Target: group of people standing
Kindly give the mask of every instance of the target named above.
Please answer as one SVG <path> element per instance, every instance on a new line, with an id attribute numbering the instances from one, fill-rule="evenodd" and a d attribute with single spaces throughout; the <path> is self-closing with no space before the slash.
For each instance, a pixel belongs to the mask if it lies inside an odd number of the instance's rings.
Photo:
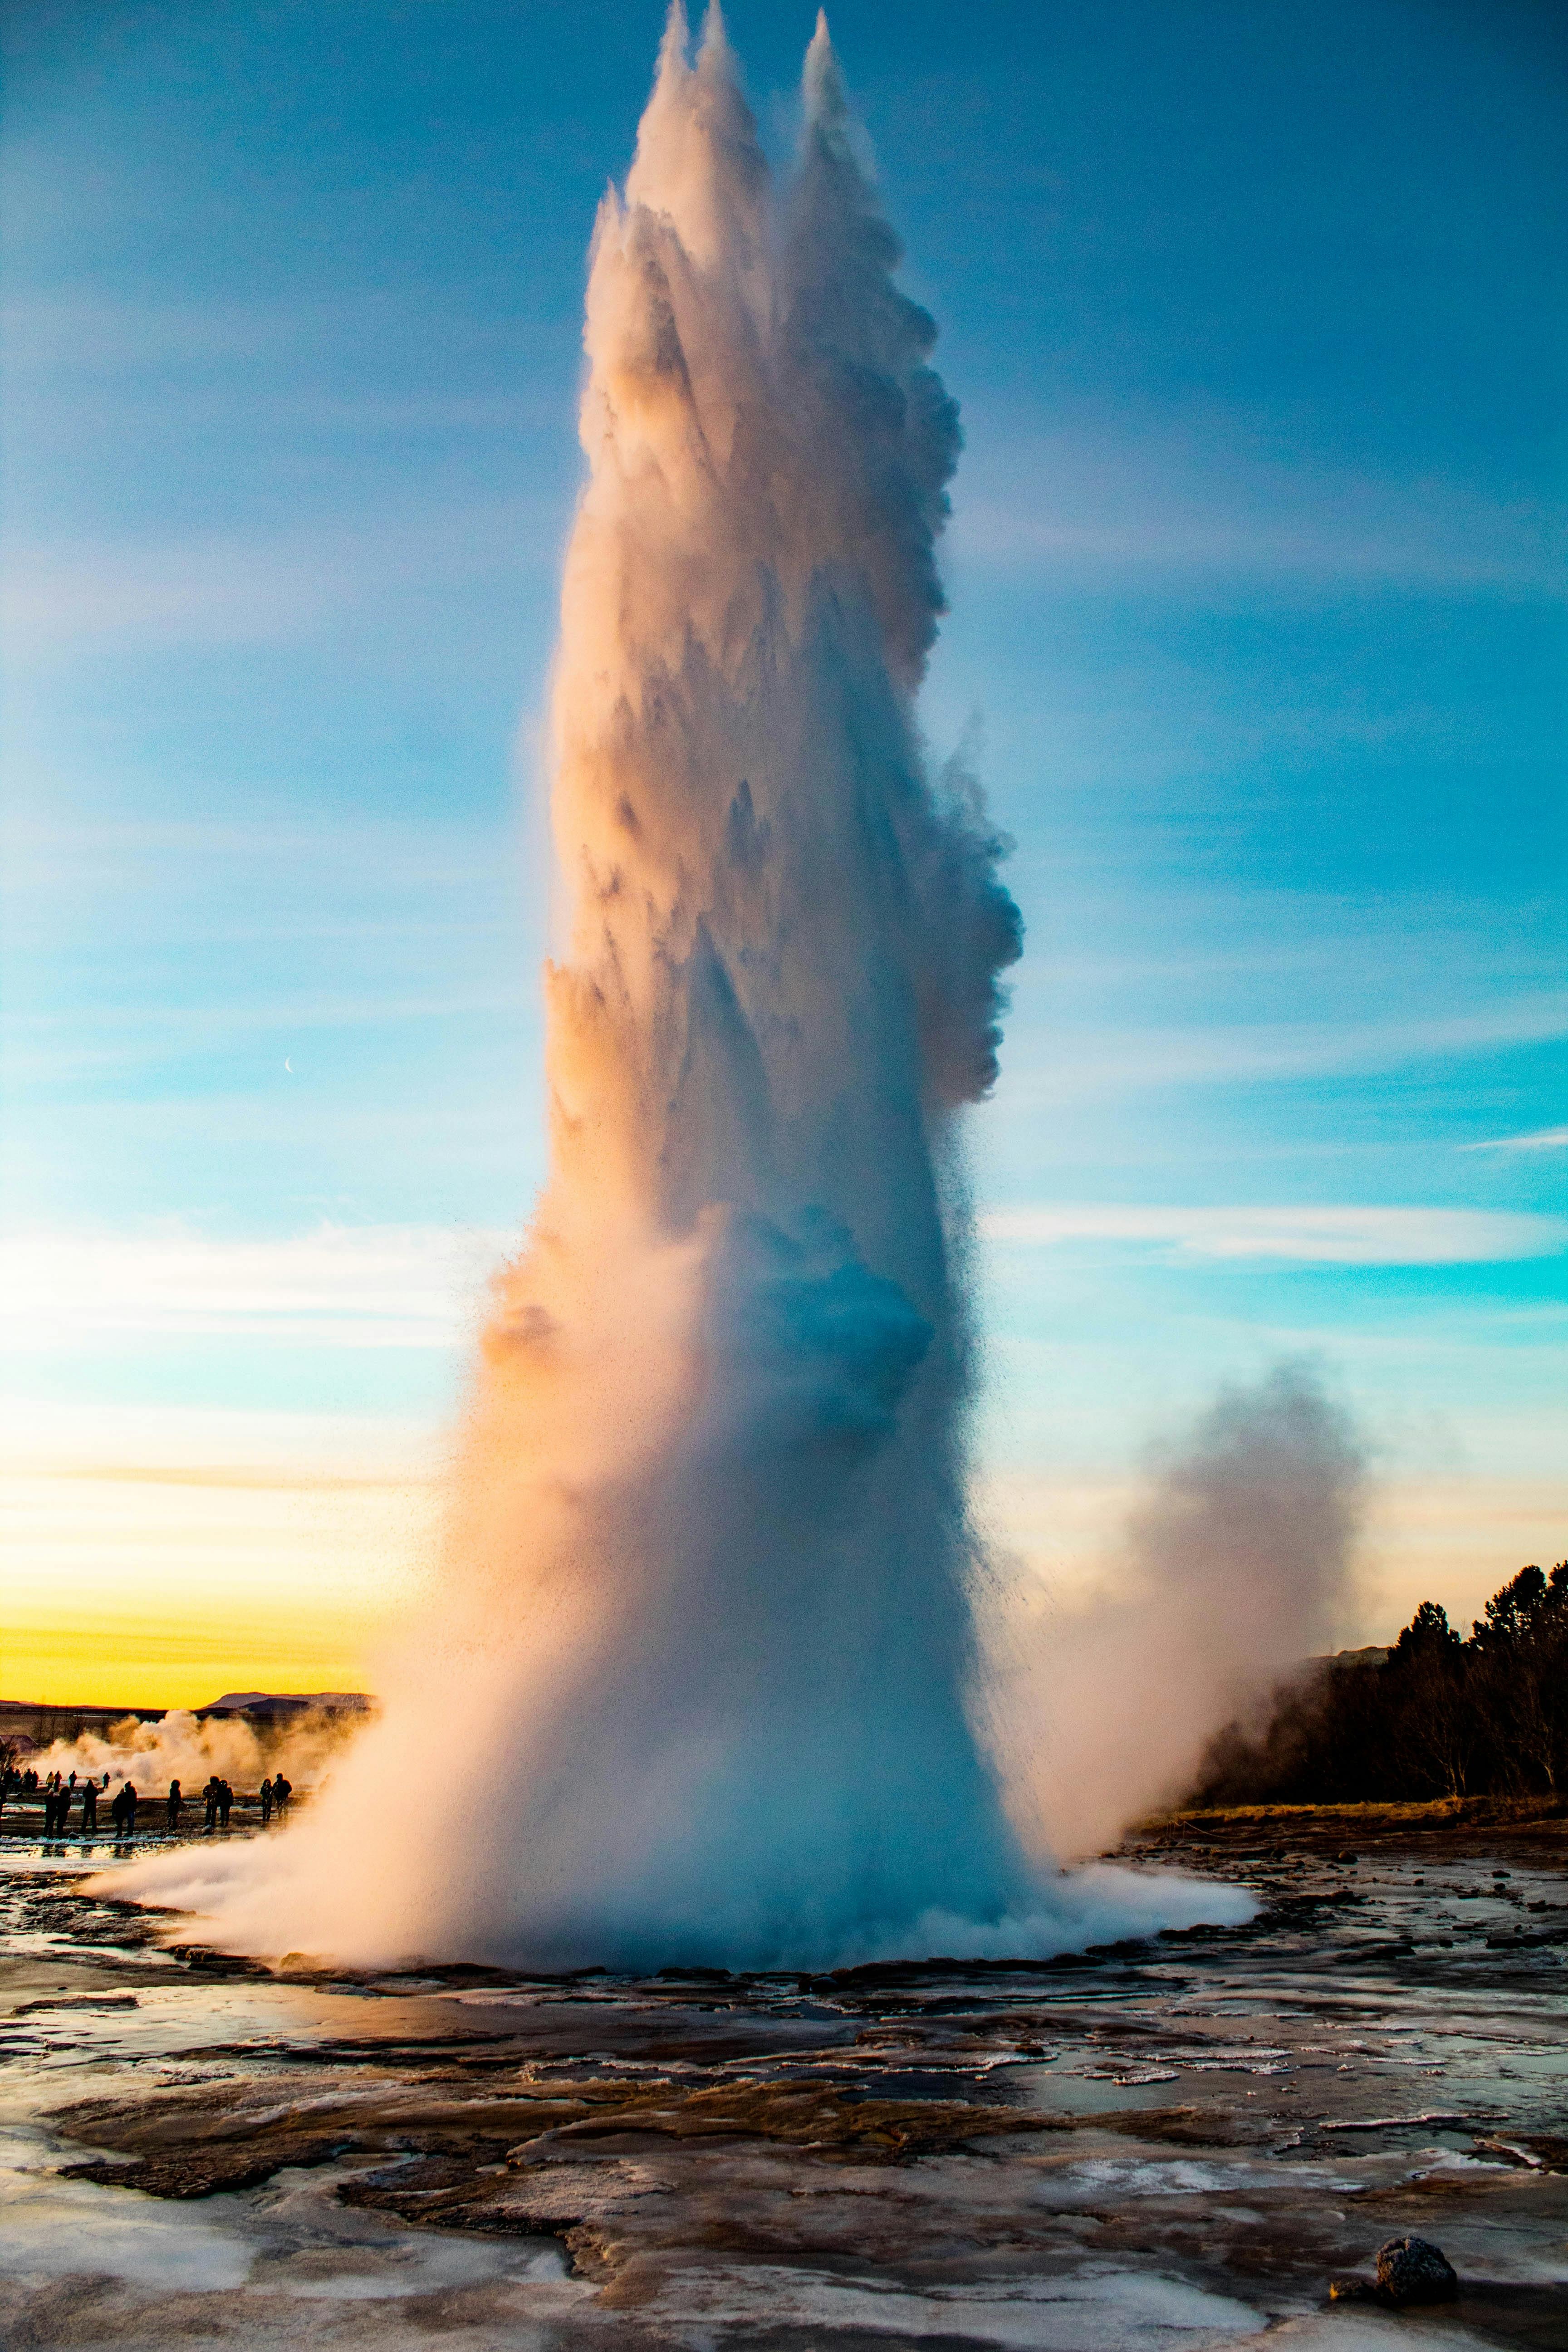
<path id="1" fill-rule="evenodd" d="M 70 1811 L 79 1791 L 76 1772 L 64 1779 L 57 1770 L 43 1784 L 45 1837 L 57 1837 L 68 1833 Z M 79 1834 L 95 1833 L 100 1788 L 107 1789 L 110 1776 L 106 1770 L 101 1783 L 88 1778 L 79 1784 L 81 1814 L 78 1827 Z"/>
<path id="2" fill-rule="evenodd" d="M 108 1789 L 111 1775 L 106 1769 L 100 1781 L 89 1776 L 79 1781 L 74 1770 L 68 1777 L 56 1770 L 39 1783 L 35 1774 L 0 1773 L 0 1814 L 8 1793 L 39 1791 L 43 1800 L 43 1834 L 46 1839 L 97 1835 L 100 1794 Z M 226 1780 L 214 1773 L 201 1793 L 206 1832 L 228 1830 L 235 1792 Z M 139 1795 L 132 1780 L 126 1779 L 108 1809 L 116 1836 L 126 1841 L 135 1836 Z M 281 1819 L 287 1815 L 293 1792 L 291 1782 L 280 1772 L 261 1781 L 258 1797 L 262 1826 L 267 1826 L 275 1813 Z M 164 1826 L 169 1834 L 180 1832 L 186 1800 L 177 1777 L 170 1781 L 164 1806 Z M 71 1815 L 79 1801 L 79 1815 L 73 1824 Z"/>

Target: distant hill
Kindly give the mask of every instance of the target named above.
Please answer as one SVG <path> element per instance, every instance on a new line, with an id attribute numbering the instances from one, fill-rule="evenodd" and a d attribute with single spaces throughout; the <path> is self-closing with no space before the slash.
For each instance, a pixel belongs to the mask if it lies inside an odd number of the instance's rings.
<path id="1" fill-rule="evenodd" d="M 285 1694 L 253 1691 L 226 1694 L 207 1705 L 192 1711 L 200 1718 L 231 1715 L 274 1719 L 285 1716 L 312 1712 L 331 1715 L 372 1712 L 376 1703 L 370 1695 L 354 1692 L 320 1692 L 312 1694 Z"/>

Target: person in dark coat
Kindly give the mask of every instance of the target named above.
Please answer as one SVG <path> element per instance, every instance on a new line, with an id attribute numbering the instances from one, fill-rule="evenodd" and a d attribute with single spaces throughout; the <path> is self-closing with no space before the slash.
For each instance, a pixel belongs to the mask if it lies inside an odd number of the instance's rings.
<path id="1" fill-rule="evenodd" d="M 82 1796 L 82 1809 L 81 1833 L 84 1837 L 95 1835 L 97 1831 L 97 1811 L 98 1790 L 96 1783 L 89 1778 L 84 1782 Z"/>
<path id="2" fill-rule="evenodd" d="M 205 1830 L 210 1832 L 216 1826 L 217 1808 L 217 1778 L 215 1774 L 210 1777 L 203 1790 L 205 1815 Z"/>
<path id="3" fill-rule="evenodd" d="M 133 1838 L 135 1832 L 135 1819 L 138 1799 L 133 1786 L 127 1780 L 117 1794 L 110 1810 L 117 1834 L 123 1839 Z"/>
<path id="4" fill-rule="evenodd" d="M 274 1805 L 280 1818 L 286 1815 L 292 1792 L 291 1784 L 284 1775 L 280 1773 L 274 1778 L 273 1791 Z"/>
<path id="5" fill-rule="evenodd" d="M 216 1790 L 216 1801 L 220 1824 L 223 1831 L 227 1832 L 233 1799 L 232 1788 L 226 1779 L 219 1779 Z"/>
<path id="6" fill-rule="evenodd" d="M 260 1785 L 258 1794 L 262 1826 L 266 1827 L 269 1821 L 273 1801 L 273 1787 L 270 1778 L 266 1778 Z"/>
<path id="7" fill-rule="evenodd" d="M 176 1777 L 170 1782 L 166 1801 L 166 1830 L 171 1832 L 176 1832 L 180 1826 L 183 1805 L 182 1785 Z"/>

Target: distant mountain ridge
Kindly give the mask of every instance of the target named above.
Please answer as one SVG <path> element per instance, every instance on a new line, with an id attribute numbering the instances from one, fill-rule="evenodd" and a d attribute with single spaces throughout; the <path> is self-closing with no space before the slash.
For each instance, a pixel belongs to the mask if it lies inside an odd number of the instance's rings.
<path id="1" fill-rule="evenodd" d="M 253 1691 L 226 1694 L 205 1706 L 191 1710 L 199 1718 L 229 1714 L 276 1716 L 279 1714 L 315 1711 L 331 1714 L 369 1712 L 376 1703 L 370 1695 L 357 1692 L 321 1692 L 310 1694 L 285 1694 Z"/>

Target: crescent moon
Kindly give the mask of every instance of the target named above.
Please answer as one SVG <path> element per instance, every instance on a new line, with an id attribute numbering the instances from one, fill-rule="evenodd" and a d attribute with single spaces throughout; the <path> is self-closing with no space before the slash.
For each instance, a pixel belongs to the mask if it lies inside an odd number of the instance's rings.
<path id="1" fill-rule="evenodd" d="M 286 1057 L 283 1066 L 288 1073 L 292 1074 L 292 1066 L 290 1058 Z"/>

